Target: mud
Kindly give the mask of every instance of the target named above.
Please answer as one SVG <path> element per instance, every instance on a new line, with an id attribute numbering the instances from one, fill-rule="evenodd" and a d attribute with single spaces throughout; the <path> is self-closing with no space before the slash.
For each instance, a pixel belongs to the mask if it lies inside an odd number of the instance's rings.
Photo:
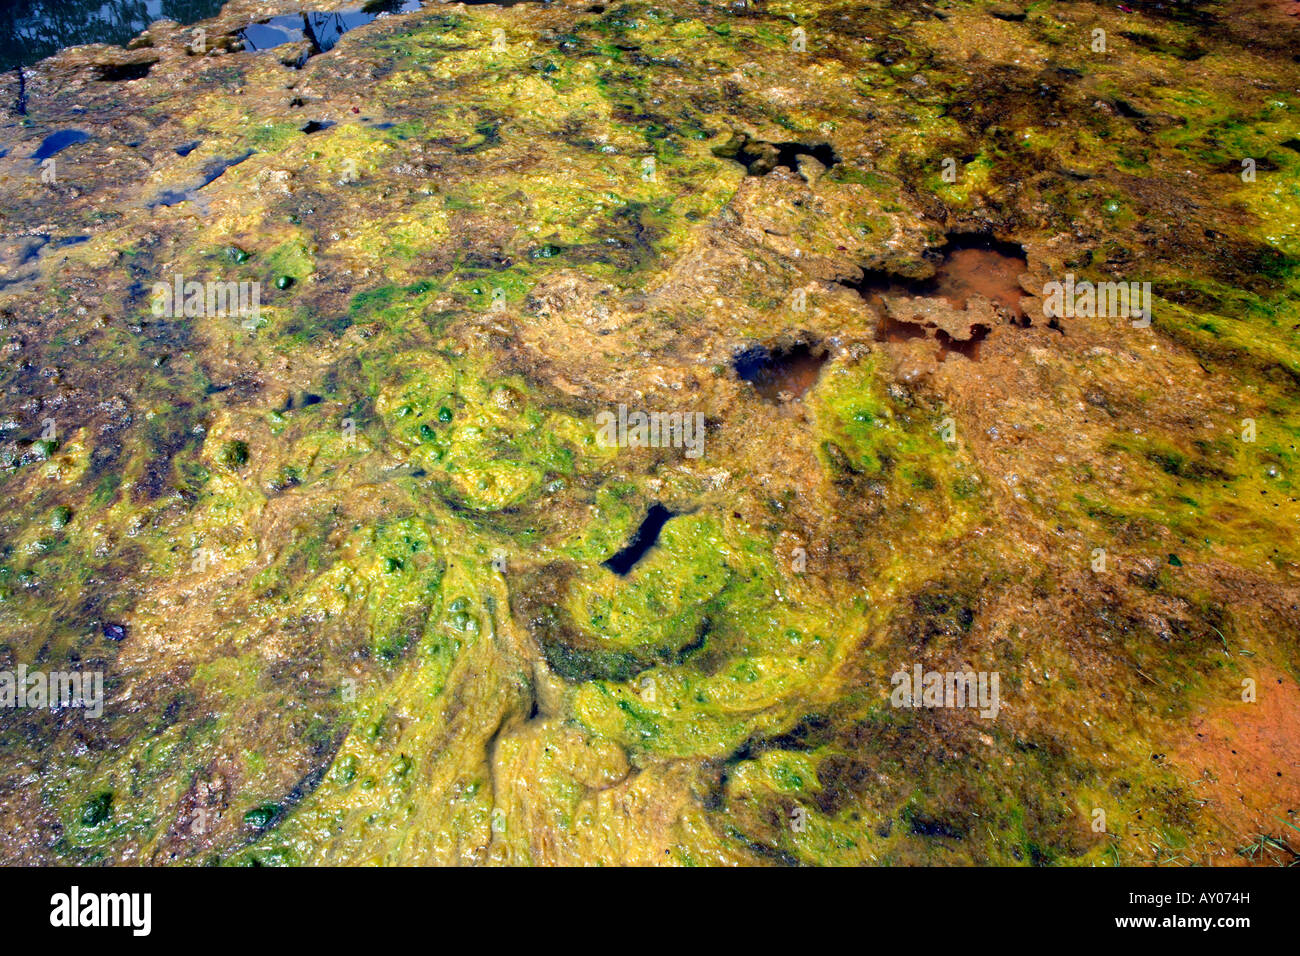
<path id="1" fill-rule="evenodd" d="M 1190 727 L 1190 734 L 1171 751 L 1168 758 L 1184 766 L 1194 781 L 1195 792 L 1205 801 L 1206 810 L 1234 831 L 1254 837 L 1237 850 L 1243 862 L 1277 862 L 1276 856 L 1253 854 L 1246 849 L 1261 837 L 1269 837 L 1286 847 L 1300 848 L 1300 753 L 1300 688 L 1293 679 L 1272 670 L 1261 672 L 1259 682 L 1237 687 L 1238 701 L 1217 706 L 1197 715 Z M 1286 863 L 1299 857 L 1293 852 Z"/>

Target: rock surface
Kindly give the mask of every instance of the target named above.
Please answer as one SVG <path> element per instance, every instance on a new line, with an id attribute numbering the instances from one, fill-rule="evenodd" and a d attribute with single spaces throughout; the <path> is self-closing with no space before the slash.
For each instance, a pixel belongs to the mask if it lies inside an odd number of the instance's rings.
<path id="1" fill-rule="evenodd" d="M 78 47 L 26 71 L 25 114 L 10 109 L 0 133 L 0 396 L 0 668 L 104 672 L 104 716 L 29 707 L 0 714 L 0 859 L 7 863 L 1240 863 L 1261 833 L 1285 840 L 1300 801 L 1296 676 L 1300 671 L 1300 343 L 1300 24 L 1280 5 L 902 2 L 434 4 L 357 27 L 314 56 L 309 43 L 241 52 L 236 31 L 294 5 L 237 1 L 197 28 L 159 22 L 129 49 Z M 1151 283 L 1151 321 L 1044 315 L 1045 286 L 1076 280 Z M 891 706 L 897 679 L 914 667 L 1000 676 L 997 718 L 973 708 Z M 598 415 L 626 411 L 702 416 L 702 454 L 685 447 L 604 447 Z M 1009 255 L 1014 281 L 958 302 L 937 292 L 953 244 Z M 762 395 L 734 367 L 747 348 L 817 350 L 796 386 Z M 657 504 L 673 513 L 625 576 L 607 568 Z M 258 290 L 257 309 L 214 309 L 206 290 L 240 288 Z M 1250 767 L 1222 740 L 1235 723 L 1251 734 Z M 192 309 L 154 307 L 176 281 Z"/>

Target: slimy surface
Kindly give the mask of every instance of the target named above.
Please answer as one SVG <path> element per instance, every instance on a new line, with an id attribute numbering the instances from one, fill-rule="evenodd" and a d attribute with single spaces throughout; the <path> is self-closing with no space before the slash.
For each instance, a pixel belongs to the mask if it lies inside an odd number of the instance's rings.
<path id="1" fill-rule="evenodd" d="M 1284 4 L 811 0 L 348 4 L 234 1 L 183 24 L 161 19 L 123 46 L 74 46 L 0 80 L 0 672 L 0 862 L 33 864 L 1268 865 L 1293 862 L 1300 839 L 1300 19 Z M 102 711 L 17 699 L 22 673 L 100 675 Z"/>

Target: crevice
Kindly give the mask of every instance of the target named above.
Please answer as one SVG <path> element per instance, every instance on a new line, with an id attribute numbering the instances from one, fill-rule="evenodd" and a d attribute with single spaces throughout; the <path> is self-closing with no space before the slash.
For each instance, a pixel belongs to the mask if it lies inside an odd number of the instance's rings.
<path id="1" fill-rule="evenodd" d="M 198 192 L 219 178 L 229 169 L 245 161 L 255 154 L 252 149 L 241 155 L 230 159 L 219 159 L 209 162 L 204 168 L 199 182 L 191 188 L 183 191 L 171 190 L 164 191 L 150 203 L 150 207 L 178 205 L 183 202 L 192 201 L 197 198 Z"/>
<path id="2" fill-rule="evenodd" d="M 122 64 L 95 64 L 96 80 L 106 82 L 122 82 L 138 80 L 147 76 L 158 59 L 134 63 Z"/>
<path id="3" fill-rule="evenodd" d="M 798 157 L 805 156 L 812 158 L 828 169 L 837 164 L 841 160 L 829 143 L 804 144 L 795 142 L 774 143 L 753 139 L 746 134 L 736 132 L 727 143 L 713 149 L 713 155 L 741 163 L 749 176 L 763 176 L 779 166 L 795 172 L 799 171 Z"/>
<path id="4" fill-rule="evenodd" d="M 965 340 L 956 339 L 942 329 L 936 330 L 936 339 L 940 345 L 936 360 L 941 361 L 945 360 L 950 353 L 960 354 L 972 360 L 979 360 L 979 345 L 987 336 L 990 331 L 990 327 L 982 323 L 972 324 L 970 338 Z"/>
<path id="5" fill-rule="evenodd" d="M 926 331 L 923 326 L 913 323 L 903 322 L 893 319 L 887 313 L 882 315 L 877 326 L 875 336 L 877 341 L 897 344 L 913 339 L 926 337 Z"/>
<path id="6" fill-rule="evenodd" d="M 824 348 L 814 342 L 803 340 L 786 346 L 772 348 L 762 345 L 755 345 L 739 350 L 733 358 L 733 368 L 740 379 L 751 384 L 760 396 L 770 403 L 778 404 L 800 398 L 814 385 L 829 355 Z"/>

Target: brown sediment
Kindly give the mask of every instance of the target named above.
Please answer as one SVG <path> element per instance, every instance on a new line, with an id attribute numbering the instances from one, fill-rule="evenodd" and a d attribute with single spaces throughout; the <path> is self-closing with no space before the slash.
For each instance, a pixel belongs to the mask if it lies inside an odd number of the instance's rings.
<path id="1" fill-rule="evenodd" d="M 973 295 L 980 295 L 1001 306 L 1017 319 L 1025 315 L 1020 303 L 1023 293 L 1018 280 L 1026 268 L 1025 259 L 991 249 L 960 248 L 952 251 L 936 270 L 933 293 L 943 298 L 955 307 L 967 308 Z"/>
<path id="2" fill-rule="evenodd" d="M 977 235 L 957 234 L 935 255 L 938 261 L 923 277 L 910 279 L 889 270 L 868 271 L 853 286 L 878 316 L 874 337 L 881 342 L 897 344 L 918 338 L 933 338 L 939 343 L 934 360 L 942 362 L 953 352 L 977 361 L 980 344 L 997 324 L 1028 325 L 1030 320 L 1022 304 L 1024 294 L 1020 283 L 1028 265 L 1022 249 L 1013 244 L 999 242 Z"/>
<path id="3" fill-rule="evenodd" d="M 1274 13 L 1289 17 L 1300 17 L 1300 0 L 1262 0 L 1261 6 Z"/>
<path id="4" fill-rule="evenodd" d="M 1292 859 L 1300 858 L 1300 773 L 1300 683 L 1273 666 L 1242 666 L 1242 680 L 1222 688 L 1225 702 L 1205 708 L 1195 718 L 1169 756 L 1191 780 L 1190 792 L 1205 803 L 1206 811 L 1219 820 L 1244 848 L 1261 836 L 1270 836 L 1296 849 Z M 1277 863 L 1266 852 L 1256 862 Z"/>

